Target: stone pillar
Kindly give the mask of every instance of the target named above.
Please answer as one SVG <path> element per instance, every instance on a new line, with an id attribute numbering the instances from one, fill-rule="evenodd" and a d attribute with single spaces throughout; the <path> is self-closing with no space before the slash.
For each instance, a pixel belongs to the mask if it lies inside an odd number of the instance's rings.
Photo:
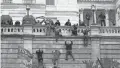
<path id="1" fill-rule="evenodd" d="M 95 9 L 93 13 L 94 15 L 94 24 L 96 24 L 96 11 Z"/>
<path id="2" fill-rule="evenodd" d="M 96 36 L 95 37 L 91 37 L 91 43 L 92 49 L 91 53 L 92 51 L 91 55 L 91 59 L 94 61 L 96 61 L 98 57 L 99 59 L 100 57 L 100 44 L 99 40 L 100 42 L 100 37 Z"/>
<path id="3" fill-rule="evenodd" d="M 97 24 L 96 21 L 97 23 L 96 16 L 97 18 L 96 14 L 96 10 L 92 10 L 93 19 L 93 23 L 90 25 L 96 25 Z"/>
<path id="4" fill-rule="evenodd" d="M 80 9 L 80 19 L 82 23 L 84 21 L 83 17 L 83 13 L 84 9 Z"/>
<path id="5" fill-rule="evenodd" d="M 91 58 L 94 62 L 95 60 L 96 62 L 97 58 L 100 58 L 100 41 L 99 30 L 99 26 L 91 26 L 91 47 L 92 45 Z"/>
<path id="6" fill-rule="evenodd" d="M 27 49 L 32 55 L 32 25 L 29 25 L 25 24 L 24 27 L 24 32 L 23 35 L 24 33 L 23 37 L 24 43 L 24 48 Z M 32 67 L 32 58 L 31 61 L 28 63 L 31 64 Z M 27 67 L 26 66 L 26 68 L 27 68 Z"/>
<path id="7" fill-rule="evenodd" d="M 105 18 L 106 26 L 109 26 L 109 10 L 107 9 L 105 9 L 105 13 L 106 19 Z"/>

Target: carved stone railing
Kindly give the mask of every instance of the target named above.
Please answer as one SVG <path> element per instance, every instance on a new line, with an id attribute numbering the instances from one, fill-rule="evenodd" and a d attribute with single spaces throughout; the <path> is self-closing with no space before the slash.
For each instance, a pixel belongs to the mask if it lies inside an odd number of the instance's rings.
<path id="1" fill-rule="evenodd" d="M 71 36 L 72 34 L 71 28 L 72 29 L 70 26 L 59 26 L 61 27 L 57 27 L 60 29 L 62 36 Z"/>
<path id="2" fill-rule="evenodd" d="M 100 35 L 103 36 L 120 36 L 120 27 L 100 27 Z"/>
<path id="3" fill-rule="evenodd" d="M 14 34 L 19 34 L 19 35 L 23 34 L 23 27 L 19 27 L 11 26 L 3 26 L 5 27 L 1 27 L 1 34 L 7 35 Z"/>
<path id="4" fill-rule="evenodd" d="M 79 36 L 83 36 L 83 35 L 82 31 L 86 29 L 85 27 L 81 26 L 80 25 L 77 29 L 77 35 Z"/>
<path id="5" fill-rule="evenodd" d="M 47 30 L 46 26 L 33 26 L 33 27 L 32 31 L 33 35 L 46 35 Z"/>
<path id="6" fill-rule="evenodd" d="M 2 26 L 1 29 L 1 34 L 4 35 L 10 35 L 15 34 L 20 35 L 24 34 L 37 35 L 46 36 L 46 34 L 48 31 L 47 30 L 47 26 L 44 26 L 36 25 L 34 26 L 28 26 L 30 27 L 26 26 Z M 97 35 L 95 34 L 102 36 L 120 36 L 120 27 L 100 27 L 98 26 L 97 28 L 97 26 L 93 28 L 92 29 L 92 25 L 89 29 L 91 29 L 91 32 L 90 30 L 89 35 Z M 60 26 L 57 28 L 54 29 L 60 29 L 62 36 L 72 36 L 72 30 L 73 28 L 69 26 Z M 86 29 L 86 27 L 79 26 L 77 29 L 77 35 L 79 36 L 83 36 L 82 30 Z M 93 29 L 98 29 L 96 31 Z M 53 36 L 55 35 L 50 35 Z"/>

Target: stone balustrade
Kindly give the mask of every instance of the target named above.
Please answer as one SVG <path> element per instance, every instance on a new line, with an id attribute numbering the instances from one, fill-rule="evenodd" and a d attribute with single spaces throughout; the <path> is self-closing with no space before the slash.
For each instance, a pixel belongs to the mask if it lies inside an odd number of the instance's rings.
<path id="1" fill-rule="evenodd" d="M 45 26 L 33 26 L 33 27 L 32 31 L 33 35 L 46 35 L 47 29 Z"/>
<path id="2" fill-rule="evenodd" d="M 23 34 L 23 27 L 10 26 L 3 26 L 5 27 L 1 27 L 1 34 L 7 35 L 14 34 L 19 34 L 19 35 Z"/>
<path id="3" fill-rule="evenodd" d="M 83 35 L 82 31 L 85 30 L 85 27 L 81 26 L 77 28 L 77 35 L 79 36 L 83 36 Z"/>
<path id="4" fill-rule="evenodd" d="M 1 29 L 1 34 L 4 35 L 9 35 L 16 34 L 20 35 L 25 34 L 25 30 L 23 26 L 2 26 Z M 120 36 L 120 28 L 118 27 L 97 27 L 99 28 L 95 27 L 94 30 L 95 28 L 98 29 L 98 35 L 105 36 Z M 35 26 L 31 26 L 32 28 L 33 29 L 29 31 L 31 31 L 31 35 L 37 35 L 46 36 L 47 30 L 47 26 L 41 26 L 37 25 L 39 26 L 36 25 Z M 72 30 L 73 28 L 69 26 L 60 26 L 54 29 L 59 29 L 63 37 L 64 36 L 69 36 L 67 37 L 72 36 Z M 82 30 L 87 29 L 85 27 L 81 26 L 80 25 L 77 29 L 77 35 L 79 36 L 83 36 Z M 89 32 L 89 35 L 91 35 L 91 32 L 93 31 Z M 29 27 L 28 28 L 29 30 Z"/>
<path id="5" fill-rule="evenodd" d="M 72 30 L 71 32 L 72 28 L 69 26 L 60 26 L 59 28 L 61 32 L 62 36 L 71 36 L 72 34 Z"/>
<path id="6" fill-rule="evenodd" d="M 120 28 L 118 27 L 100 27 L 100 35 L 105 36 L 120 36 Z"/>

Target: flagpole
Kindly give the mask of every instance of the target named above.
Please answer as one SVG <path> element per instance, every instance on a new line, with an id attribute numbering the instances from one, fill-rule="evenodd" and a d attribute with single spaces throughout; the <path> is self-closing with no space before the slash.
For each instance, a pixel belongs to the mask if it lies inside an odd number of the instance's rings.
<path id="1" fill-rule="evenodd" d="M 97 58 L 99 63 L 100 63 L 101 67 L 104 68 L 103 65 L 99 59 L 100 58 Z"/>

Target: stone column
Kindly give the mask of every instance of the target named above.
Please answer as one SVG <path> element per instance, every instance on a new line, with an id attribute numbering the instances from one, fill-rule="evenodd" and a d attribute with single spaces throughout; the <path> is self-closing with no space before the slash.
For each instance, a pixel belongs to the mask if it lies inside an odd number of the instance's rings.
<path id="1" fill-rule="evenodd" d="M 91 26 L 91 47 L 92 45 L 91 58 L 94 62 L 95 60 L 96 62 L 97 58 L 100 58 L 100 41 L 99 30 L 99 26 Z"/>
<path id="2" fill-rule="evenodd" d="M 93 12 L 94 16 L 94 24 L 96 24 L 96 10 L 92 10 L 95 12 Z"/>
<path id="3" fill-rule="evenodd" d="M 96 7 L 97 6 L 93 5 L 91 7 L 93 18 L 93 23 L 90 25 L 96 25 Z"/>
<path id="4" fill-rule="evenodd" d="M 105 13 L 106 19 L 105 20 L 106 26 L 109 26 L 109 10 L 107 9 L 105 9 Z"/>
<path id="5" fill-rule="evenodd" d="M 92 51 L 91 55 L 91 59 L 94 61 L 96 61 L 98 57 L 99 59 L 100 57 L 100 44 L 99 40 L 100 42 L 100 37 L 96 36 L 95 37 L 91 37 L 91 43 L 92 49 L 91 53 Z"/>
<path id="6" fill-rule="evenodd" d="M 80 19 L 82 23 L 84 21 L 83 14 L 84 9 L 80 9 Z"/>
<path id="7" fill-rule="evenodd" d="M 32 25 L 26 25 L 28 24 L 24 25 L 24 32 L 23 35 L 24 33 L 23 37 L 24 43 L 24 48 L 27 49 L 32 55 Z M 31 64 L 32 67 L 32 58 L 30 62 L 27 63 Z M 27 67 L 26 66 L 26 68 L 27 68 Z"/>

